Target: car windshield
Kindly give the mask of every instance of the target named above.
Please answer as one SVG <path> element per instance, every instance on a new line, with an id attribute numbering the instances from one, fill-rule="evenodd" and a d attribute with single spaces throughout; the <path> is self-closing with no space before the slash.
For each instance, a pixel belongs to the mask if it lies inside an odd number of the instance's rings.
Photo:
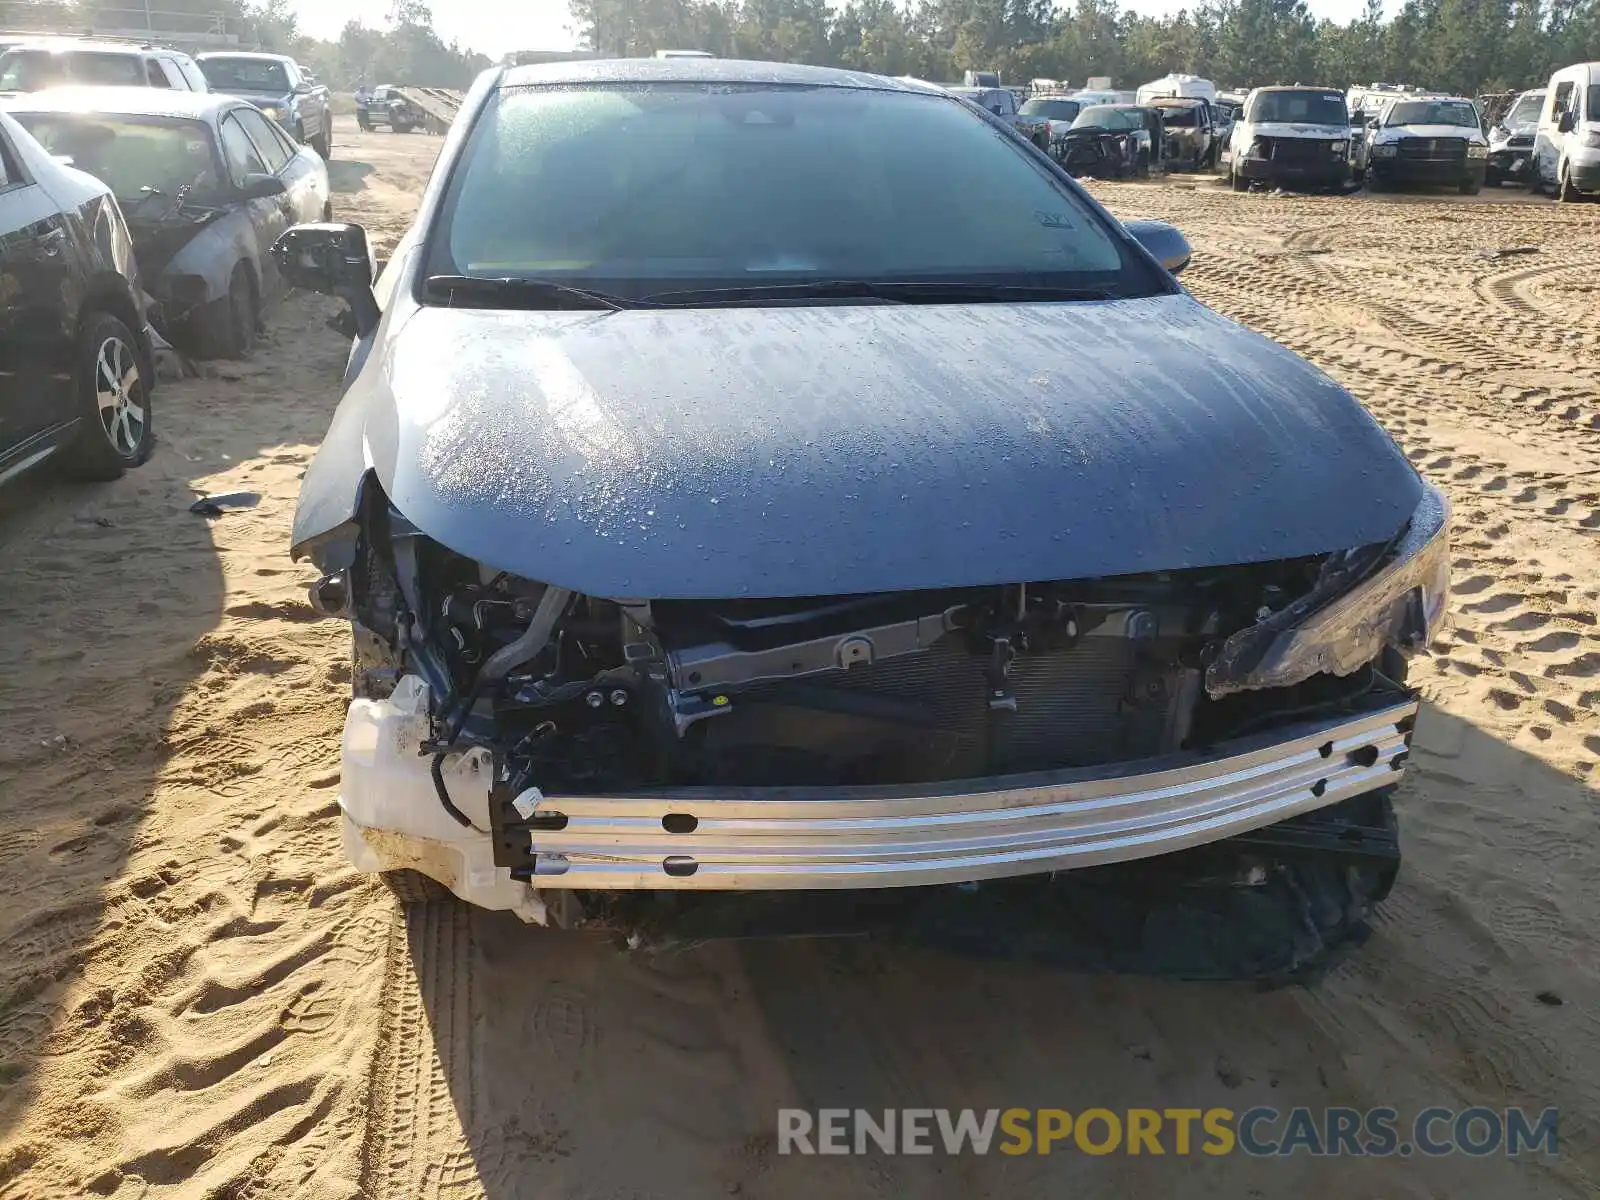
<path id="1" fill-rule="evenodd" d="M 65 84 L 144 86 L 146 82 L 141 58 L 136 54 L 77 51 L 52 51 L 40 49 L 13 49 L 0 56 L 0 91 L 31 92 Z"/>
<path id="2" fill-rule="evenodd" d="M 1199 106 L 1163 106 L 1156 107 L 1165 126 L 1177 128 L 1192 128 L 1197 126 L 1199 122 Z"/>
<path id="3" fill-rule="evenodd" d="M 1480 123 L 1477 111 L 1471 102 L 1463 100 L 1453 101 L 1410 101 L 1395 103 L 1383 121 L 1386 126 L 1405 126 L 1438 125 L 1468 128 L 1478 128 Z"/>
<path id="4" fill-rule="evenodd" d="M 498 94 L 472 128 L 429 243 L 428 275 L 538 278 L 637 298 L 668 291 L 759 287 L 840 279 L 1098 288 L 1126 295 L 1166 290 L 1082 198 L 1017 143 L 945 96 L 851 88 L 669 82 L 644 85 L 508 88 Z M 956 180 L 983 180 L 984 187 L 951 186 Z"/>
<path id="5" fill-rule="evenodd" d="M 1600 121 L 1600 85 L 1591 85 L 1587 88 L 1586 99 L 1586 107 L 1587 119 L 1591 121 Z"/>
<path id="6" fill-rule="evenodd" d="M 101 179 L 133 217 L 138 213 L 133 206 L 144 202 L 153 191 L 169 198 L 216 199 L 218 184 L 209 132 L 202 122 L 177 119 L 78 113 L 13 113 L 15 117 L 51 155 L 70 157 L 75 167 Z"/>
<path id="7" fill-rule="evenodd" d="M 1258 91 L 1251 96 L 1248 102 L 1247 120 L 1253 123 L 1295 123 L 1347 127 L 1348 115 L 1345 98 L 1342 94 L 1317 90 L 1291 90 L 1287 91 Z"/>
<path id="8" fill-rule="evenodd" d="M 1077 116 L 1082 107 L 1079 101 L 1067 99 L 1051 99 L 1033 98 L 1024 103 L 1020 111 L 1022 115 L 1042 119 L 1064 121 L 1071 121 Z"/>
<path id="9" fill-rule="evenodd" d="M 291 90 L 285 66 L 281 62 L 240 57 L 206 57 L 199 64 L 210 88 L 217 92 L 283 94 Z"/>
<path id="10" fill-rule="evenodd" d="M 1505 125 L 1520 125 L 1537 123 L 1545 98 L 1545 92 L 1525 94 L 1518 99 L 1503 119 Z M 1600 93 L 1600 89 L 1591 89 L 1591 93 Z"/>
<path id="11" fill-rule="evenodd" d="M 1103 128 L 1115 130 L 1135 130 L 1143 128 L 1143 120 L 1141 114 L 1132 110 L 1103 106 L 1096 106 L 1082 110 L 1074 120 L 1072 128 Z"/>

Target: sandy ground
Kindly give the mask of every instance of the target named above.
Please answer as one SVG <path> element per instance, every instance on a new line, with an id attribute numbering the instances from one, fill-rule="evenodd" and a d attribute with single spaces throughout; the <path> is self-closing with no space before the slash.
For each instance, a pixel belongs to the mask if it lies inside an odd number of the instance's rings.
<path id="1" fill-rule="evenodd" d="M 1456 629 L 1413 669 L 1429 702 L 1401 805 L 1407 866 L 1369 944 L 1314 988 L 1275 992 L 1074 975 L 848 942 L 736 943 L 654 958 L 452 907 L 405 917 L 380 888 L 345 868 L 336 837 L 337 738 L 349 678 L 338 628 L 313 622 L 285 545 L 299 478 L 330 416 L 345 349 L 324 324 L 332 305 L 300 297 L 278 310 L 257 358 L 160 391 L 155 460 L 116 484 L 84 488 L 36 478 L 0 499 L 0 1197 L 536 1197 L 547 1200 L 1116 1194 L 1394 1196 L 1592 1195 L 1600 1172 L 1600 921 L 1593 766 L 1600 755 L 1600 326 L 1600 205 L 1244 196 L 1180 183 L 1095 186 L 1118 214 L 1175 220 L 1197 246 L 1188 281 L 1202 299 L 1307 355 L 1359 394 L 1457 505 Z M 1474 1104 L 1561 1108 L 1557 1161 L 1090 1157 L 798 1159 L 774 1153 L 778 1107 L 1392 1105 L 1404 1111 Z M 360 135 L 346 122 L 335 178 L 340 216 L 365 222 L 382 248 L 401 232 L 439 143 L 423 136 Z M 260 506 L 209 521 L 186 511 L 195 493 L 258 491 Z M 1537 253 L 1492 259 L 1479 252 L 1519 245 Z"/>

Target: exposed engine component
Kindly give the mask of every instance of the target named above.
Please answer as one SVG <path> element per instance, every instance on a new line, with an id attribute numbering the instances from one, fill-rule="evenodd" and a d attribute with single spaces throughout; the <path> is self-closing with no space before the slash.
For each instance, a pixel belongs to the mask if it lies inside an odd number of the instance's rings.
<path id="1" fill-rule="evenodd" d="M 1225 569 L 957 590 L 829 597 L 698 601 L 592 597 L 489 571 L 399 524 L 390 533 L 389 579 L 368 553 L 365 567 L 319 585 L 325 603 L 350 606 L 372 680 L 357 679 L 358 694 L 381 694 L 399 658 L 426 680 L 435 699 L 429 754 L 447 754 L 476 744 L 493 750 L 504 789 L 604 793 L 650 784 L 692 787 L 918 783 L 1102 764 L 1169 753 L 1271 717 L 1285 697 L 1258 709 L 1249 695 L 1212 702 L 1199 682 L 1228 635 L 1256 625 L 1314 590 L 1326 564 L 1318 558 Z M 1303 703 L 1324 705 L 1371 686 L 1370 678 L 1322 683 Z"/>

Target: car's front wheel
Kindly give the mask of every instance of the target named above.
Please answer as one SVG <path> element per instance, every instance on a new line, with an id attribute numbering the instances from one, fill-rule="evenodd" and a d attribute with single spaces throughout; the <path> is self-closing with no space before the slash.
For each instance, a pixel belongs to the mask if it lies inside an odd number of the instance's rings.
<path id="1" fill-rule="evenodd" d="M 88 480 L 111 480 L 148 459 L 153 445 L 150 399 L 136 339 L 123 322 L 110 314 L 94 311 L 86 316 L 78 342 L 76 379 L 78 434 L 64 453 L 63 464 L 69 474 Z"/>
<path id="2" fill-rule="evenodd" d="M 333 141 L 332 136 L 331 121 L 325 119 L 317 137 L 310 143 L 312 147 L 325 162 L 331 161 Z"/>
<path id="3" fill-rule="evenodd" d="M 1563 166 L 1560 171 L 1556 197 L 1559 203 L 1577 203 L 1581 198 L 1580 194 L 1573 184 L 1569 167 Z"/>
<path id="4" fill-rule="evenodd" d="M 382 871 L 382 879 L 403 906 L 423 905 L 443 901 L 453 894 L 436 880 L 413 869 L 406 868 Z"/>
<path id="5" fill-rule="evenodd" d="M 196 318 L 196 339 L 200 356 L 211 358 L 246 359 L 254 349 L 259 317 L 259 308 L 252 278 L 248 267 L 242 262 L 237 264 L 231 276 L 228 294 L 203 308 Z"/>

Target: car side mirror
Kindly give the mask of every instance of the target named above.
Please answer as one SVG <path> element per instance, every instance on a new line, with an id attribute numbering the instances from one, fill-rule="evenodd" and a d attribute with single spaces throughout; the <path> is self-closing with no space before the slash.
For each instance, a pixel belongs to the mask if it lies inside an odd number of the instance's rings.
<path id="1" fill-rule="evenodd" d="M 1174 226 L 1168 223 L 1145 220 L 1125 222 L 1125 227 L 1130 235 L 1167 270 L 1175 276 L 1189 265 L 1192 255 L 1192 248 L 1184 235 Z"/>
<path id="2" fill-rule="evenodd" d="M 1575 126 L 1573 114 L 1571 110 L 1566 110 L 1561 113 L 1558 122 L 1558 131 L 1562 133 L 1567 133 L 1572 131 Z"/>
<path id="3" fill-rule="evenodd" d="M 293 94 L 300 95 L 310 94 L 314 90 L 312 85 L 309 82 L 301 81 L 292 88 Z"/>
<path id="4" fill-rule="evenodd" d="M 278 238 L 271 251 L 285 280 L 290 286 L 340 298 L 348 304 L 358 337 L 366 337 L 377 328 L 382 315 L 373 292 L 374 269 L 372 256 L 363 226 L 351 224 L 318 223 L 293 226 Z"/>
<path id="5" fill-rule="evenodd" d="M 273 175 L 261 174 L 249 174 L 237 192 L 242 198 L 251 200 L 268 198 L 285 194 L 287 189 L 283 180 Z"/>

